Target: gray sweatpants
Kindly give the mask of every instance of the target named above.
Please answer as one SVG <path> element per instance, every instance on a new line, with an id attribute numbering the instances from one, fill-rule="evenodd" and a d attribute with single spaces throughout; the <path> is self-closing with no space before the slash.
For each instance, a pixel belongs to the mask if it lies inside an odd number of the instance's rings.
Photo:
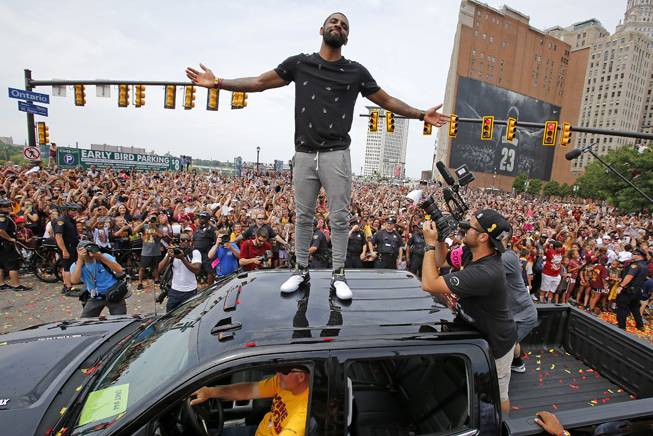
<path id="1" fill-rule="evenodd" d="M 349 209 L 350 205 L 352 179 L 350 150 L 343 150 L 312 153 L 296 152 L 294 157 L 293 176 L 295 192 L 296 212 L 295 247 L 297 263 L 302 266 L 307 266 L 309 255 L 308 250 L 313 234 L 313 221 L 315 214 L 317 197 L 321 187 L 325 189 L 328 201 L 332 248 L 332 263 L 334 269 L 344 267 L 348 240 Z"/>

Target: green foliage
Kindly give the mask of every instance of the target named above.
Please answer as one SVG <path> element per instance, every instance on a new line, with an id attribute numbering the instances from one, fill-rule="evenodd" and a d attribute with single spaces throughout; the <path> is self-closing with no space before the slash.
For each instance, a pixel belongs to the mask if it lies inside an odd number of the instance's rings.
<path id="1" fill-rule="evenodd" d="M 560 192 L 561 188 L 560 184 L 556 181 L 549 181 L 544 185 L 542 193 L 546 196 L 557 196 L 561 195 Z"/>
<path id="2" fill-rule="evenodd" d="M 524 192 L 526 187 L 526 185 L 527 175 L 522 173 L 515 177 L 514 181 L 513 182 L 512 187 L 515 191 L 516 192 Z"/>
<path id="3" fill-rule="evenodd" d="M 612 205 L 627 212 L 639 211 L 644 208 L 650 208 L 651 204 L 634 189 L 595 159 L 586 169 L 585 173 L 576 180 L 579 187 L 579 195 L 586 198 L 605 199 Z M 601 158 L 631 181 L 641 190 L 649 196 L 653 196 L 653 153 L 650 149 L 641 153 L 630 147 L 626 146 L 616 150 L 612 150 Z"/>
<path id="4" fill-rule="evenodd" d="M 530 179 L 529 182 L 528 187 L 526 192 L 530 194 L 537 195 L 539 195 L 542 189 L 543 181 L 539 179 Z"/>
<path id="5" fill-rule="evenodd" d="M 559 195 L 563 197 L 566 197 L 571 195 L 573 191 L 572 186 L 571 186 L 566 183 L 565 183 L 561 185 L 560 186 L 559 191 Z"/>
<path id="6" fill-rule="evenodd" d="M 11 145 L 3 143 L 0 143 L 0 162 L 5 162 L 9 161 L 17 164 L 21 164 L 25 162 L 23 154 L 23 148 L 20 146 Z"/>

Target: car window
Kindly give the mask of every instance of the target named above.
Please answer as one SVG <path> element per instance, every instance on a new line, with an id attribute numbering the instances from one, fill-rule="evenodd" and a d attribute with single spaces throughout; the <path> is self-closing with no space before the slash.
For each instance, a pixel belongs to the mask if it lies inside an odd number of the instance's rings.
<path id="1" fill-rule="evenodd" d="M 346 403 L 351 405 L 348 415 L 348 426 L 351 434 L 373 434 L 383 431 L 391 433 L 421 435 L 446 434 L 459 431 L 469 425 L 469 386 L 465 361 L 461 356 L 413 356 L 400 358 L 353 360 L 346 366 L 347 390 L 348 399 Z"/>
<path id="2" fill-rule="evenodd" d="M 212 297 L 217 298 L 215 293 L 202 293 L 151 324 L 127 342 L 121 352 L 103 368 L 99 369 L 100 374 L 84 400 L 84 405 L 76 425 L 76 433 L 82 433 L 89 428 L 118 419 L 133 405 L 147 397 L 155 390 L 172 383 L 172 379 L 197 362 L 193 349 L 194 329 L 200 318 L 200 314 L 207 300 Z"/>

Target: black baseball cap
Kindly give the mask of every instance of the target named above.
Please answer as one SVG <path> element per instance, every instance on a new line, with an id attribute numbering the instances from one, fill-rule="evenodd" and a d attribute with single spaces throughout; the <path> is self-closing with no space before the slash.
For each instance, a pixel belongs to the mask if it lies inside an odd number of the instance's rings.
<path id="1" fill-rule="evenodd" d="M 396 222 L 397 222 L 395 217 L 393 215 L 391 218 L 390 216 L 386 222 L 388 224 L 396 224 Z"/>
<path id="2" fill-rule="evenodd" d="M 11 200 L 4 198 L 0 198 L 0 207 L 2 208 L 11 207 L 12 205 L 12 204 Z"/>
<path id="3" fill-rule="evenodd" d="M 209 218 L 210 216 L 211 215 L 207 212 L 203 211 L 198 214 L 199 219 L 200 218 Z"/>
<path id="4" fill-rule="evenodd" d="M 489 235 L 489 239 L 494 248 L 503 253 L 505 250 L 502 241 L 511 231 L 511 227 L 506 218 L 494 209 L 484 209 L 475 213 L 475 217 L 485 232 Z"/>

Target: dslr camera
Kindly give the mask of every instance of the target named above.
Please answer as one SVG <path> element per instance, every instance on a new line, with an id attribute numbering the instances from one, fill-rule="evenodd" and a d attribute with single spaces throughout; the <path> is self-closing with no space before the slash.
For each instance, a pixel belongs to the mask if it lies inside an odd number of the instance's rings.
<path id="1" fill-rule="evenodd" d="M 458 180 L 456 180 L 446 167 L 442 161 L 437 161 L 436 166 L 448 186 L 442 188 L 443 197 L 449 213 L 445 214 L 438 208 L 437 201 L 432 194 L 418 206 L 436 223 L 438 234 L 438 240 L 442 242 L 453 233 L 456 232 L 460 222 L 464 219 L 465 215 L 469 208 L 461 193 L 461 188 L 467 185 L 475 179 L 474 175 L 468 170 L 465 164 L 455 170 Z"/>
<path id="2" fill-rule="evenodd" d="M 220 242 L 221 244 L 225 244 L 229 242 L 230 236 L 226 234 L 224 234 L 220 236 Z"/>

